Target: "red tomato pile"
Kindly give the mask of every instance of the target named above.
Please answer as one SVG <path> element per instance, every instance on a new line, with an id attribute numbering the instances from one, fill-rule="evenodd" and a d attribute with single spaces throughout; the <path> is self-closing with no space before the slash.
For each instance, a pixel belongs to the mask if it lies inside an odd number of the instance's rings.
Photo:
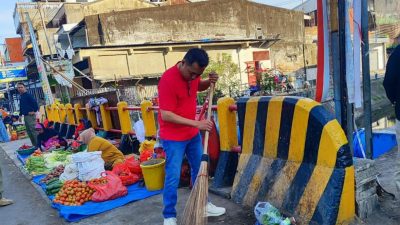
<path id="1" fill-rule="evenodd" d="M 53 202 L 56 203 L 62 204 L 68 206 L 80 206 L 86 202 L 91 200 L 91 196 L 95 191 L 86 184 L 87 183 L 76 181 L 78 180 L 74 180 L 70 181 L 66 181 L 63 186 L 61 190 L 57 193 Z"/>
<path id="2" fill-rule="evenodd" d="M 104 177 L 100 177 L 102 178 L 96 178 L 89 181 L 90 184 L 97 185 L 107 184 L 108 182 L 106 178 Z"/>

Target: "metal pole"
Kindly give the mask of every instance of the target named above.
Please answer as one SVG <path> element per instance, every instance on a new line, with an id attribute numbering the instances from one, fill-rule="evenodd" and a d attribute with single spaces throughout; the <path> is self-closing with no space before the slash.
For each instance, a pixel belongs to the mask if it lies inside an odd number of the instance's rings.
<path id="1" fill-rule="evenodd" d="M 362 40 L 363 45 L 362 46 L 362 70 L 363 78 L 362 76 L 363 86 L 363 95 L 364 103 L 363 101 L 364 113 L 364 122 L 366 138 L 366 152 L 367 158 L 372 159 L 373 153 L 372 138 L 371 103 L 371 90 L 370 77 L 369 44 L 368 27 L 369 23 L 368 18 L 368 0 L 362 0 L 361 10 L 362 10 L 361 14 Z"/>
<path id="2" fill-rule="evenodd" d="M 52 94 L 47 76 L 46 70 L 44 66 L 42 59 L 41 61 L 41 56 L 37 42 L 33 26 L 28 12 L 25 12 L 25 16 L 29 29 L 33 50 L 38 71 L 40 79 L 41 79 L 43 91 L 45 96 L 46 102 L 46 104 L 50 104 L 54 103 L 54 99 Z"/>
<path id="3" fill-rule="evenodd" d="M 342 123 L 341 114 L 341 94 L 340 71 L 339 50 L 338 17 L 338 1 L 330 0 L 330 11 L 331 33 L 331 50 L 332 68 L 333 86 L 334 92 L 335 112 L 336 118 L 340 124 Z"/>
<path id="4" fill-rule="evenodd" d="M 341 98 L 340 102 L 341 108 L 341 125 L 347 136 L 348 134 L 348 130 L 347 122 L 348 124 L 347 117 L 348 119 L 347 110 L 347 100 L 348 102 L 347 96 L 346 73 L 346 60 L 345 37 L 345 15 L 346 17 L 345 7 L 346 1 L 344 0 L 338 0 L 338 8 L 339 30 L 339 61 L 340 69 L 339 67 L 340 82 L 340 86 Z"/>

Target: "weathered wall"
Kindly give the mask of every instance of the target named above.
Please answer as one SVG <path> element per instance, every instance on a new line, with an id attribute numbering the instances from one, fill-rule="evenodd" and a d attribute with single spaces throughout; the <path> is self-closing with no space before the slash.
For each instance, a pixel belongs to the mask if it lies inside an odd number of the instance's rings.
<path id="1" fill-rule="evenodd" d="M 378 22 L 382 22 L 384 23 L 386 22 L 384 21 L 389 22 L 388 19 L 391 18 L 395 18 L 400 19 L 400 13 L 399 15 L 400 7 L 400 1 L 396 0 L 375 0 L 375 10 L 377 17 Z"/>
<path id="2" fill-rule="evenodd" d="M 304 67 L 304 56 L 305 55 L 306 66 L 312 66 L 317 64 L 317 45 L 310 43 L 304 45 L 304 55 L 303 55 L 303 43 L 295 43 L 293 42 L 289 43 L 279 42 L 271 47 L 271 53 L 272 67 L 276 68 L 286 73 L 294 72 L 299 69 Z"/>
<path id="3" fill-rule="evenodd" d="M 68 24 L 73 23 L 78 23 L 84 19 L 84 9 L 83 5 L 79 4 L 69 4 L 65 3 L 63 7 L 64 8 L 67 19 L 67 22 Z"/>
<path id="4" fill-rule="evenodd" d="M 119 11 L 135 9 L 142 8 L 155 7 L 156 5 L 143 1 L 139 0 L 102 0 L 86 4 L 84 5 L 85 15 L 94 15 L 106 12 L 115 11 Z"/>
<path id="5" fill-rule="evenodd" d="M 144 9 L 133 10 L 114 13 L 107 13 L 85 17 L 86 22 L 88 29 L 90 45 L 120 45 L 136 43 L 174 41 L 182 41 L 195 40 L 207 38 L 222 38 L 227 39 L 250 38 L 256 38 L 256 27 L 260 27 L 263 34 L 270 37 L 278 35 L 285 41 L 292 41 L 299 42 L 302 36 L 303 22 L 303 16 L 301 12 L 297 12 L 250 2 L 243 0 L 216 0 L 211 1 Z"/>
<path id="6" fill-rule="evenodd" d="M 146 77 L 159 77 L 166 69 L 171 67 L 183 58 L 188 49 L 193 46 L 174 48 L 168 52 L 166 46 L 163 47 L 143 49 L 123 48 L 89 49 L 82 50 L 75 56 L 74 64 L 83 58 L 90 57 L 90 66 L 93 77 L 98 80 L 104 81 L 111 81 L 115 79 L 138 79 Z M 225 53 L 231 56 L 233 61 L 239 65 L 240 72 L 239 76 L 241 83 L 247 83 L 248 81 L 245 61 L 253 61 L 253 52 L 264 50 L 256 47 L 242 48 L 239 43 L 238 45 L 222 46 L 202 46 L 202 48 L 206 50 L 212 60 L 216 60 L 219 56 L 221 54 Z M 266 61 L 264 66 L 271 67 L 270 61 Z M 109 62 L 113 62 L 113 66 L 111 68 Z"/>

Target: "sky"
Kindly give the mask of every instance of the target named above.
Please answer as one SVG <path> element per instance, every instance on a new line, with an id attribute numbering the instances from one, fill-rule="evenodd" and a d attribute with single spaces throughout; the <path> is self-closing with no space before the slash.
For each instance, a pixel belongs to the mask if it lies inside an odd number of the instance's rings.
<path id="1" fill-rule="evenodd" d="M 29 0 L 1 0 L 0 9 L 0 44 L 4 44 L 4 38 L 9 37 L 16 37 L 17 35 L 15 31 L 14 23 L 13 18 L 13 13 L 16 1 L 17 2 L 29 2 Z M 275 6 L 284 8 L 288 8 L 290 9 L 300 4 L 306 0 L 253 0 L 256 2 Z"/>

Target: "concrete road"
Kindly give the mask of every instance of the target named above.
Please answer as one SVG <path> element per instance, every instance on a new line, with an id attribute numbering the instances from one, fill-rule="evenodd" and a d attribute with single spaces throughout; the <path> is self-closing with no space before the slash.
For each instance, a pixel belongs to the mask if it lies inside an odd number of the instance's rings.
<path id="1" fill-rule="evenodd" d="M 20 170 L 8 156 L 2 149 L 0 152 L 0 166 L 1 166 L 3 175 L 4 191 L 3 196 L 12 199 L 16 202 L 12 205 L 0 208 L 0 224 L 5 225 L 50 225 L 63 224 L 63 221 L 59 218 L 58 214 L 45 200 L 38 191 L 34 188 L 29 180 L 22 174 Z"/>

